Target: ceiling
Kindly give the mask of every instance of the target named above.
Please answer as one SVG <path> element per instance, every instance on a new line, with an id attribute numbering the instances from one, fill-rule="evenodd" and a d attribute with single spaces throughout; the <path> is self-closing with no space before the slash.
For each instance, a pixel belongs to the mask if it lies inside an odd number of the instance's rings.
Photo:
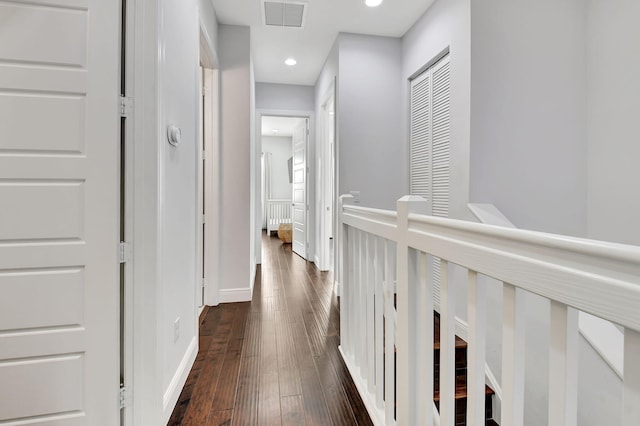
<path id="1" fill-rule="evenodd" d="M 367 7 L 362 0 L 294 0 L 298 3 L 304 3 L 307 7 L 304 28 L 268 27 L 264 25 L 262 16 L 263 6 L 262 0 L 212 0 L 219 23 L 224 24 L 251 26 L 251 46 L 256 82 L 310 85 L 314 85 L 335 40 L 339 32 L 345 32 L 385 36 L 401 37 L 434 1 L 432 0 L 385 0 L 380 6 L 373 8 Z M 284 64 L 284 60 L 290 57 L 297 59 L 297 65 L 290 67 Z"/>
<path id="2" fill-rule="evenodd" d="M 302 121 L 306 118 L 281 117 L 273 116 L 262 116 L 262 120 L 261 127 L 263 136 L 282 136 L 289 137 L 293 135 L 293 129 Z M 274 128 L 277 132 L 273 132 Z"/>

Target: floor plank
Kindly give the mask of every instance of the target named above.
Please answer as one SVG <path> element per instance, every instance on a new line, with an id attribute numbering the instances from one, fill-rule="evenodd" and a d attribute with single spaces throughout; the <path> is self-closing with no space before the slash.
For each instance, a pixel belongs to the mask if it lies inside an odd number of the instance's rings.
<path id="1" fill-rule="evenodd" d="M 339 304 L 334 294 L 331 275 L 319 270 L 292 252 L 290 244 L 283 244 L 279 239 L 263 235 L 263 264 L 258 269 L 252 302 L 220 305 L 209 309 L 201 318 L 199 352 L 168 425 L 210 425 L 214 426 L 245 425 L 372 425 L 371 421 L 337 348 L 339 343 Z"/>

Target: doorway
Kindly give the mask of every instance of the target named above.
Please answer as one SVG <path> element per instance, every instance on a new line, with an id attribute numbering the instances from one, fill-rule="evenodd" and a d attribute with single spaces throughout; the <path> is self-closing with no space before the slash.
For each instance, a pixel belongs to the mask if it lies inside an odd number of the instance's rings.
<path id="1" fill-rule="evenodd" d="M 307 156 L 309 133 L 309 117 L 300 117 L 260 114 L 261 186 L 261 196 L 260 213 L 262 229 L 269 233 L 277 231 L 280 225 L 292 225 L 292 250 L 305 259 L 309 259 L 309 224 L 308 177 Z"/>
<path id="2" fill-rule="evenodd" d="M 321 135 L 318 163 L 320 185 L 319 189 L 320 193 L 318 210 L 319 232 L 319 269 L 326 271 L 334 271 L 335 259 L 334 251 L 336 214 L 336 194 L 337 190 L 336 167 L 335 106 L 334 84 L 330 88 L 325 95 L 321 107 L 320 117 Z"/>

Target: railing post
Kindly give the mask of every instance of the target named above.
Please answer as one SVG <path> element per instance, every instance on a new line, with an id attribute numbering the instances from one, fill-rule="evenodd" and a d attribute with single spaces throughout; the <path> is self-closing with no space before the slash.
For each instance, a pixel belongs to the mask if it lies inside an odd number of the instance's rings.
<path id="1" fill-rule="evenodd" d="M 426 200 L 418 196 L 405 196 L 397 201 L 397 264 L 396 268 L 397 296 L 397 378 L 397 425 L 415 425 L 417 420 L 418 404 L 416 396 L 418 390 L 415 372 L 417 367 L 416 362 L 416 321 L 418 317 L 416 312 L 417 284 L 416 274 L 418 263 L 415 251 L 410 249 L 408 245 L 408 214 L 413 213 L 427 214 L 428 205 Z"/>
<path id="2" fill-rule="evenodd" d="M 335 265 L 336 271 L 335 277 L 337 278 L 337 294 L 340 298 L 340 302 L 343 312 L 347 312 L 351 308 L 347 305 L 350 301 L 343 297 L 345 294 L 344 287 L 349 284 L 347 278 L 349 274 L 344 272 L 344 265 L 348 265 L 348 230 L 343 220 L 343 206 L 353 204 L 354 198 L 352 195 L 341 195 L 338 200 L 338 230 L 339 234 L 337 243 L 335 247 L 337 253 Z M 350 337 L 348 331 L 349 327 L 347 315 L 342 315 L 340 326 L 341 345 L 345 353 L 352 355 L 352 342 L 347 342 Z"/>
<path id="3" fill-rule="evenodd" d="M 503 314 L 502 369 L 502 385 L 503 395 L 501 424 L 513 426 L 522 426 L 524 422 L 524 392 L 525 368 L 524 364 L 525 356 L 525 293 L 511 284 L 503 283 Z"/>

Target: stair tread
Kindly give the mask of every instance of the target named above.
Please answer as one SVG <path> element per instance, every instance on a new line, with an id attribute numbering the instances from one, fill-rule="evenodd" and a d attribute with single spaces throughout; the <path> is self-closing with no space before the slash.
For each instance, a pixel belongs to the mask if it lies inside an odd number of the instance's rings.
<path id="1" fill-rule="evenodd" d="M 440 315 L 434 311 L 434 350 L 440 350 Z M 455 348 L 458 349 L 467 348 L 467 342 L 461 338 L 456 335 L 455 338 Z"/>
<path id="2" fill-rule="evenodd" d="M 467 390 L 466 385 L 462 386 L 457 386 L 456 389 L 454 399 L 458 400 L 461 399 L 465 399 L 467 396 Z M 485 386 L 485 395 L 494 395 L 495 391 L 491 388 L 489 386 Z M 434 402 L 438 402 L 439 400 L 439 391 L 437 390 L 435 391 L 434 392 Z"/>

